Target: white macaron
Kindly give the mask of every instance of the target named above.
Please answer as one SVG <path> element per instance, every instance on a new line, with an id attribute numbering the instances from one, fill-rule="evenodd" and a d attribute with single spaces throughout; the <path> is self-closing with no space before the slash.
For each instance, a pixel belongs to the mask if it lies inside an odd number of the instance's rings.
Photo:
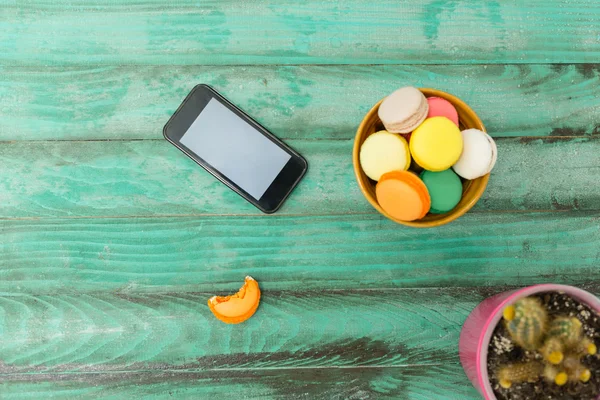
<path id="1" fill-rule="evenodd" d="M 463 178 L 470 180 L 478 178 L 487 174 L 493 169 L 497 159 L 497 147 L 493 139 L 486 133 L 477 129 L 468 129 L 461 132 L 463 140 L 463 150 L 459 159 L 452 167 L 457 174 Z"/>
<path id="2" fill-rule="evenodd" d="M 378 109 L 378 115 L 388 132 L 397 133 L 410 133 L 420 125 L 428 115 L 429 107 L 427 100 L 423 93 L 416 88 L 410 86 L 401 88 L 397 90 L 385 98 Z"/>

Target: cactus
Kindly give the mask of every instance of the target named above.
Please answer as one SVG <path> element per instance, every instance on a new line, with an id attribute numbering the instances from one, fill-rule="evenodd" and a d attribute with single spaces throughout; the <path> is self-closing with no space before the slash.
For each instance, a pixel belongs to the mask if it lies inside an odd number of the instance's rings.
<path id="1" fill-rule="evenodd" d="M 562 342 L 560 339 L 553 337 L 548 337 L 545 341 L 543 346 L 540 348 L 540 352 L 545 360 L 551 364 L 556 365 L 560 364 L 563 360 L 564 356 L 564 347 Z"/>
<path id="2" fill-rule="evenodd" d="M 501 386 L 506 389 L 511 387 L 513 383 L 530 382 L 534 382 L 538 380 L 544 368 L 542 364 L 537 362 L 531 362 L 527 363 L 519 363 L 508 365 L 500 369 L 498 373 L 498 380 Z"/>
<path id="3" fill-rule="evenodd" d="M 548 336 L 557 338 L 561 340 L 565 346 L 574 346 L 581 340 L 582 334 L 582 324 L 576 317 L 557 317 L 552 320 L 549 329 Z"/>
<path id="4" fill-rule="evenodd" d="M 507 307 L 503 313 L 507 329 L 516 344 L 527 350 L 535 350 L 539 347 L 547 329 L 548 319 L 547 312 L 538 298 L 524 298 L 519 300 L 513 305 Z"/>
<path id="5" fill-rule="evenodd" d="M 546 365 L 543 372 L 544 378 L 549 381 L 559 386 L 562 386 L 566 384 L 568 380 L 568 375 L 563 371 L 562 371 L 557 367 L 553 365 Z"/>
<path id="6" fill-rule="evenodd" d="M 559 386 L 565 385 L 568 381 L 568 377 L 567 373 L 561 370 L 557 367 L 553 365 L 546 365 L 543 372 L 543 375 L 545 379 Z"/>
<path id="7" fill-rule="evenodd" d="M 575 347 L 575 351 L 578 356 L 582 357 L 588 355 L 595 355 L 597 352 L 597 347 L 594 342 L 590 339 L 586 337 L 585 337 L 579 341 Z"/>
<path id="8" fill-rule="evenodd" d="M 565 371 L 568 375 L 568 380 L 572 382 L 580 381 L 586 383 L 591 377 L 591 371 L 583 365 L 581 363 L 578 355 L 574 354 L 566 356 L 563 363 L 563 367 Z"/>
<path id="9" fill-rule="evenodd" d="M 532 382 L 542 378 L 558 386 L 562 386 L 570 382 L 588 382 L 591 378 L 591 372 L 581 361 L 586 356 L 596 354 L 598 349 L 592 339 L 584 336 L 581 322 L 575 317 L 560 316 L 549 318 L 547 311 L 538 298 L 523 298 L 502 310 L 506 328 L 515 344 L 533 353 L 528 355 L 526 359 L 535 360 L 543 360 L 512 364 L 499 368 L 497 375 L 500 386 L 504 388 L 510 388 L 513 383 Z"/>

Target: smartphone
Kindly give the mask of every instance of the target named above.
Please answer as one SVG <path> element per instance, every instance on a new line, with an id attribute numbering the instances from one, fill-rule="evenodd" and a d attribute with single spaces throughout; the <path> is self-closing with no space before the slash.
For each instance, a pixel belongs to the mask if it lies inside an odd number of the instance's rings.
<path id="1" fill-rule="evenodd" d="M 220 181 L 265 213 L 272 213 L 279 209 L 282 204 L 307 171 L 308 165 L 304 158 L 208 85 L 201 84 L 195 86 L 163 128 L 163 133 L 165 138 Z"/>

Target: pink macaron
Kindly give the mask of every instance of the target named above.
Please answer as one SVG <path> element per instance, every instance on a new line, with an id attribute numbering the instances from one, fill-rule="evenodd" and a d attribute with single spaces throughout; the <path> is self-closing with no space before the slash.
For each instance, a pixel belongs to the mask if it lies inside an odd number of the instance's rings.
<path id="1" fill-rule="evenodd" d="M 449 119 L 457 126 L 459 126 L 459 120 L 457 111 L 455 107 L 448 101 L 442 98 L 436 97 L 428 97 L 427 101 L 429 105 L 429 109 L 427 117 L 428 118 L 439 116 L 445 117 Z"/>

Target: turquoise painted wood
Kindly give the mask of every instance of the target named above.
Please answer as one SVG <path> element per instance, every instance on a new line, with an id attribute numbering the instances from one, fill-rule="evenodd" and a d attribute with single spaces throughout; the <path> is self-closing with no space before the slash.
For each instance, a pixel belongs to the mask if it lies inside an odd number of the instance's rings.
<path id="1" fill-rule="evenodd" d="M 61 293 L 71 295 L 110 292 L 142 293 L 171 292 L 203 292 L 226 293 L 239 287 L 245 275 L 250 274 L 260 281 L 267 298 L 269 292 L 312 290 L 441 287 L 474 287 L 513 286 L 556 281 L 581 285 L 600 282 L 598 265 L 600 233 L 598 212 L 571 212 L 513 213 L 469 213 L 456 222 L 444 227 L 422 230 L 404 229 L 376 214 L 324 216 L 264 217 L 259 216 L 131 218 L 88 218 L 3 221 L 0 230 L 0 292 L 32 295 Z"/>
<path id="2" fill-rule="evenodd" d="M 259 211 L 227 188 L 164 140 L 139 141 L 57 141 L 53 142 L 35 141 L 4 143 L 0 148 L 0 218 L 20 218 L 70 217 L 245 215 L 260 215 Z M 474 211 L 600 210 L 599 166 L 600 138 L 512 138 L 498 140 L 499 158 L 487 190 Z M 307 176 L 277 215 L 317 215 L 375 213 L 358 188 L 352 168 L 351 156 L 353 140 L 288 140 L 289 144 L 305 155 L 310 165 Z M 542 168 L 551 161 L 553 174 Z"/>
<path id="3" fill-rule="evenodd" d="M 477 392 L 464 378 L 462 368 L 455 363 L 443 367 L 431 366 L 351 368 L 290 368 L 260 370 L 190 371 L 165 370 L 105 373 L 18 375 L 2 384 L 3 395 L 8 398 L 31 399 L 48 398 L 81 399 L 117 399 L 127 398 L 164 399 L 242 398 L 247 399 L 284 398 L 363 398 L 429 400 L 433 397 L 444 400 L 478 399 Z"/>
<path id="4" fill-rule="evenodd" d="M 240 4 L 239 0 L 183 0 L 171 3 L 160 0 L 134 0 L 115 2 L 88 0 L 65 3 L 36 0 L 24 2 L 9 1 L 1 10 L 3 38 L 0 48 L 0 62 L 4 65 L 137 65 L 141 64 L 164 65 L 331 64 L 368 63 L 418 64 L 531 63 L 597 62 L 600 55 L 600 41 L 597 36 L 600 23 L 600 6 L 596 0 L 561 1 L 529 0 L 526 5 L 522 1 L 432 0 L 384 0 L 375 2 L 362 0 L 306 1 L 282 0 L 278 1 L 256 0 Z"/>
<path id="5" fill-rule="evenodd" d="M 408 396 L 412 398 L 453 398 L 444 396 L 472 395 L 473 390 L 460 378 L 461 372 L 456 362 L 460 324 L 472 307 L 488 295 L 489 291 L 458 288 L 444 293 L 437 289 L 387 290 L 269 291 L 260 306 L 261 318 L 253 318 L 242 326 L 225 325 L 214 319 L 204 303 L 211 293 L 183 293 L 133 294 L 123 291 L 85 295 L 4 295 L 0 300 L 5 317 L 4 334 L 13 340 L 0 342 L 0 379 L 5 380 L 9 393 L 37 389 L 50 378 L 61 382 L 49 390 L 49 394 L 77 395 L 79 389 L 94 382 L 111 393 L 117 380 L 124 386 L 120 395 L 139 396 L 146 393 L 159 396 L 162 389 L 153 387 L 156 381 L 169 381 L 183 395 L 207 396 L 216 389 L 209 383 L 217 378 L 242 396 L 259 397 L 287 390 L 293 396 L 312 394 L 319 397 Z M 72 382 L 70 377 L 74 374 L 83 377 L 82 381 Z M 22 388 L 24 377 L 35 386 Z M 286 380 L 294 382 L 285 390 Z M 140 383 L 131 386 L 130 379 Z M 397 308 L 405 310 L 400 316 Z"/>
<path id="6" fill-rule="evenodd" d="M 479 300 L 510 288 L 542 282 L 572 283 L 599 295 L 600 127 L 599 69 L 600 45 L 600 5 L 596 0 L 558 1 L 383 0 L 283 1 L 146 0 L 53 2 L 32 0 L 2 2 L 0 13 L 0 399 L 74 399 L 335 398 L 446 399 L 478 399 L 458 362 L 457 343 L 462 322 Z M 405 84 L 442 89 L 460 97 L 474 108 L 498 143 L 499 160 L 483 198 L 469 214 L 447 226 L 425 230 L 407 229 L 382 218 L 368 204 L 357 189 L 351 166 L 352 137 L 365 111 L 392 90 Z M 161 128 L 193 85 L 208 82 L 309 158 L 310 171 L 278 215 L 264 216 L 233 194 L 162 139 Z M 258 279 L 264 295 L 254 318 L 239 326 L 224 325 L 212 317 L 205 303 L 209 296 L 237 291 L 247 273 Z"/>
<path id="7" fill-rule="evenodd" d="M 172 293 L 142 294 L 123 291 L 86 294 L 27 295 L 6 293 L 0 300 L 6 322 L 3 334 L 13 340 L 0 342 L 0 373 L 10 376 L 30 372 L 125 372 L 168 367 L 177 370 L 207 370 L 367 366 L 391 366 L 402 367 L 455 364 L 460 323 L 474 306 L 490 292 L 457 288 L 450 293 L 438 293 L 436 289 L 292 291 L 270 291 L 260 306 L 261 318 L 253 318 L 243 325 L 228 325 L 216 320 L 205 305 L 211 293 Z M 232 292 L 239 288 L 238 282 L 228 287 Z M 405 308 L 401 316 L 395 312 L 396 308 Z"/>
<path id="8" fill-rule="evenodd" d="M 0 140 L 76 139 L 81 140 L 110 139 L 162 139 L 162 127 L 194 85 L 202 82 L 211 84 L 280 137 L 288 139 L 350 139 L 369 108 L 396 87 L 407 84 L 437 88 L 454 94 L 464 100 L 478 113 L 492 136 L 574 136 L 595 135 L 600 132 L 600 98 L 596 95 L 600 81 L 598 65 L 593 64 L 570 65 L 503 65 L 357 66 L 217 66 L 160 66 L 0 68 L 0 109 L 4 113 L 0 130 Z"/>

